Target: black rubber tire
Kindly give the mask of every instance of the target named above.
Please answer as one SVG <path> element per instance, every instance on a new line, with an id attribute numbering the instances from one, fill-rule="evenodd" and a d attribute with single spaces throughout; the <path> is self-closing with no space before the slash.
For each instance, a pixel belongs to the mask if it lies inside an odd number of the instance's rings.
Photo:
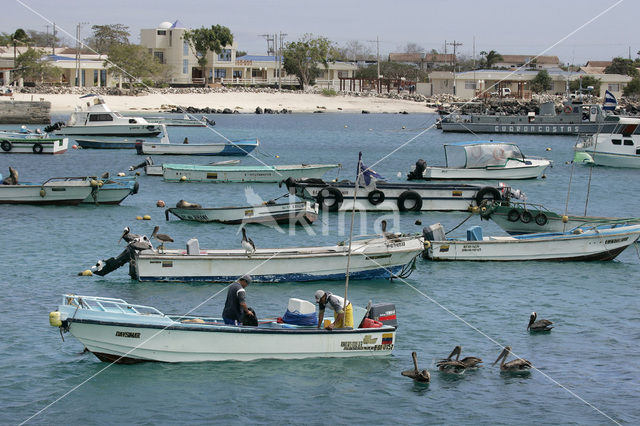
<path id="1" fill-rule="evenodd" d="M 535 217 L 534 219 L 537 225 L 542 226 L 546 225 L 548 222 L 548 218 L 545 213 L 539 212 Z"/>
<path id="2" fill-rule="evenodd" d="M 321 209 L 325 209 L 333 212 L 338 211 L 344 199 L 344 198 L 340 190 L 334 187 L 325 187 L 319 191 L 316 197 L 316 200 Z M 336 201 L 331 204 L 326 204 L 325 200 L 332 197 Z"/>
<path id="3" fill-rule="evenodd" d="M 11 151 L 12 147 L 12 145 L 10 141 L 4 140 L 0 144 L 3 151 L 7 152 Z"/>
<path id="4" fill-rule="evenodd" d="M 408 190 L 400 194 L 397 201 L 398 207 L 400 211 L 419 211 L 422 209 L 423 201 L 421 196 L 417 192 Z M 404 203 L 408 200 L 413 200 L 414 204 L 411 208 L 407 208 Z"/>
<path id="5" fill-rule="evenodd" d="M 37 154 L 41 154 L 43 151 L 43 145 L 39 143 L 35 143 L 32 147 L 32 149 L 33 153 Z"/>
<path id="6" fill-rule="evenodd" d="M 507 220 L 510 222 L 517 222 L 520 218 L 520 212 L 516 209 L 514 208 L 509 211 L 507 215 Z"/>
<path id="7" fill-rule="evenodd" d="M 136 181 L 133 188 L 132 194 L 137 194 L 139 190 L 139 182 Z"/>
<path id="8" fill-rule="evenodd" d="M 522 212 L 520 219 L 522 223 L 530 223 L 532 219 L 533 221 L 533 215 L 528 211 L 526 210 Z"/>
<path id="9" fill-rule="evenodd" d="M 496 201 L 502 200 L 502 197 L 500 193 L 496 188 L 492 187 L 483 187 L 476 193 L 475 200 L 477 206 L 481 206 L 483 202 L 487 200 Z"/>
<path id="10" fill-rule="evenodd" d="M 385 201 L 385 193 L 381 191 L 376 189 L 368 193 L 367 197 L 369 202 L 373 205 L 378 205 Z"/>

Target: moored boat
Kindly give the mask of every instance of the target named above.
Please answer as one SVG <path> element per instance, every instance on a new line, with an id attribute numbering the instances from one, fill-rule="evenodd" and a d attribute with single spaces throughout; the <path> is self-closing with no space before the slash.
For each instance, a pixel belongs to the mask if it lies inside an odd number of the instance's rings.
<path id="1" fill-rule="evenodd" d="M 311 224 L 318 218 L 318 208 L 316 204 L 306 201 L 290 203 L 267 203 L 262 205 L 234 207 L 203 208 L 198 204 L 180 203 L 174 208 L 169 208 L 165 212 L 168 221 L 170 213 L 183 220 L 202 222 L 218 222 L 228 224 L 258 223 L 265 224 L 281 223 L 298 224 Z"/>
<path id="2" fill-rule="evenodd" d="M 416 179 L 434 180 L 439 179 L 455 180 L 476 179 L 482 179 L 486 180 L 497 179 L 505 180 L 510 179 L 532 179 L 540 176 L 551 164 L 549 160 L 541 158 L 525 157 L 516 144 L 507 142 L 483 141 L 474 141 L 472 142 L 459 142 L 444 144 L 446 166 L 428 166 L 424 160 L 419 160 L 414 169 L 408 175 L 409 180 Z"/>
<path id="3" fill-rule="evenodd" d="M 193 118 L 186 114 L 181 117 L 163 116 L 149 116 L 144 118 L 149 122 L 156 124 L 169 126 L 190 127 L 205 127 L 209 125 L 214 126 L 216 121 L 210 120 L 205 116 L 203 116 L 199 119 Z"/>
<path id="4" fill-rule="evenodd" d="M 357 210 L 380 211 L 466 211 L 473 206 L 479 206 L 487 201 L 498 200 L 508 200 L 511 196 L 511 189 L 506 186 L 499 187 L 465 184 L 433 183 L 391 183 L 378 181 L 373 190 L 362 190 L 357 193 L 356 206 Z M 284 181 L 290 193 L 301 198 L 317 202 L 321 210 L 336 211 L 347 211 L 352 210 L 355 185 L 352 181 L 326 182 L 320 179 L 288 179 Z"/>
<path id="5" fill-rule="evenodd" d="M 133 304 L 121 299 L 65 294 L 57 310 L 49 314 L 50 324 L 72 334 L 91 352 L 104 362 L 133 363 L 147 361 L 174 362 L 188 362 L 271 359 L 297 359 L 321 357 L 335 357 L 382 356 L 391 354 L 395 344 L 397 326 L 395 308 L 393 304 L 381 304 L 380 308 L 392 313 L 393 319 L 382 319 L 383 325 L 373 328 L 367 327 L 372 310 L 354 308 L 354 323 L 358 327 L 329 330 L 317 328 L 314 324 L 309 326 L 280 323 L 275 318 L 259 319 L 257 326 L 225 325 L 221 318 L 214 318 L 179 315 L 165 315 L 154 307 Z"/>
<path id="6" fill-rule="evenodd" d="M 66 152 L 68 148 L 68 138 L 58 137 L 51 137 L 46 134 L 27 134 L 23 135 L 16 133 L 5 132 L 0 134 L 0 145 L 1 149 L 0 153 L 15 153 L 38 154 L 62 154 Z"/>
<path id="7" fill-rule="evenodd" d="M 425 229 L 425 256 L 432 260 L 467 261 L 603 261 L 612 260 L 630 245 L 637 241 L 640 236 L 640 225 L 584 225 L 566 232 L 536 233 L 511 236 L 482 236 L 482 229 L 478 226 L 467 229 L 467 239 L 456 239 L 446 238 L 441 225 L 437 224 Z"/>
<path id="8" fill-rule="evenodd" d="M 111 137 L 102 137 L 98 138 L 81 136 L 82 137 L 74 137 L 74 139 L 79 146 L 86 149 L 135 149 L 137 143 L 144 142 L 144 139 Z"/>
<path id="9" fill-rule="evenodd" d="M 191 155 L 214 156 L 243 156 L 247 155 L 259 146 L 259 140 L 255 139 L 239 140 L 226 142 L 196 143 L 188 142 L 185 137 L 184 143 L 171 143 L 167 134 L 165 125 L 162 125 L 163 129 L 163 137 L 158 141 L 139 141 L 135 146 L 138 154 L 157 155 Z"/>
<path id="10" fill-rule="evenodd" d="M 138 193 L 139 185 L 135 176 L 116 176 L 112 177 L 105 177 L 101 178 L 93 177 L 87 179 L 97 180 L 98 186 L 81 202 L 84 204 L 97 204 L 95 205 L 106 204 L 115 205 L 120 204 L 127 196 Z"/>
<path id="11" fill-rule="evenodd" d="M 16 184 L 0 184 L 0 204 L 26 204 L 49 205 L 77 205 L 91 195 L 92 191 L 96 190 L 97 186 L 85 178 L 63 177 L 55 177 L 47 180 L 42 183 L 35 183 L 23 182 Z"/>
<path id="12" fill-rule="evenodd" d="M 171 164 L 164 163 L 163 168 L 163 179 L 170 182 L 199 182 L 216 183 L 241 182 L 274 183 L 290 178 L 320 178 L 329 170 L 340 167 L 340 164 L 312 164 L 290 165 L 256 166 L 242 166 Z"/>
<path id="13" fill-rule="evenodd" d="M 640 123 L 640 118 L 620 117 L 615 127 L 609 132 L 601 132 L 591 135 L 581 135 L 574 148 L 576 153 L 573 161 L 589 164 L 604 166 L 626 168 L 640 168 L 640 134 L 636 133 Z"/>

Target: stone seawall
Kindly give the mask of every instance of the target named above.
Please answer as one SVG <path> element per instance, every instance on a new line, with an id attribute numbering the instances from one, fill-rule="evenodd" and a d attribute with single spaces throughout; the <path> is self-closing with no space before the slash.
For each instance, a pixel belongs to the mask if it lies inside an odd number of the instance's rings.
<path id="1" fill-rule="evenodd" d="M 49 124 L 50 120 L 51 102 L 45 101 L 22 101 L 0 100 L 0 124 Z"/>

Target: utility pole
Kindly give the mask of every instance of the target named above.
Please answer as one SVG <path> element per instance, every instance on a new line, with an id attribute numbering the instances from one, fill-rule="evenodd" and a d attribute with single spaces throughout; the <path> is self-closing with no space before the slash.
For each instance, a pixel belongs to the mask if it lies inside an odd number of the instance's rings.
<path id="1" fill-rule="evenodd" d="M 56 25 L 54 21 L 53 26 L 53 32 L 52 49 L 52 54 L 55 55 L 56 39 Z"/>
<path id="2" fill-rule="evenodd" d="M 284 39 L 288 34 L 280 32 L 279 35 L 279 51 L 280 55 L 278 62 L 278 88 L 281 89 L 281 84 L 282 64 L 283 60 L 282 59 L 282 53 L 284 46 Z"/>
<path id="3" fill-rule="evenodd" d="M 75 76 L 76 80 L 75 82 L 75 86 L 79 87 L 81 86 L 80 77 L 80 72 L 81 68 L 80 63 L 80 51 L 83 45 L 80 40 L 81 36 L 81 26 L 89 22 L 81 22 L 77 24 L 76 33 L 76 72 Z"/>
<path id="4" fill-rule="evenodd" d="M 377 54 L 376 52 L 377 72 L 377 77 L 376 79 L 378 87 L 378 91 L 379 93 L 381 88 L 380 83 L 380 77 L 381 79 L 380 70 L 380 64 L 379 43 L 379 36 L 376 36 L 376 40 L 367 40 L 367 42 L 375 42 L 376 44 L 376 48 Z"/>
<path id="5" fill-rule="evenodd" d="M 456 90 L 456 82 L 455 77 L 456 69 L 455 71 L 456 63 L 456 47 L 462 45 L 462 43 L 457 43 L 455 40 L 451 43 L 447 43 L 445 40 L 445 49 L 447 45 L 448 44 L 453 46 L 453 56 L 452 60 L 453 70 L 453 76 L 454 80 L 453 83 L 453 87 L 454 95 L 457 95 Z"/>
<path id="6" fill-rule="evenodd" d="M 276 69 L 278 68 L 276 46 L 277 46 L 276 39 L 277 35 L 265 34 L 264 34 L 259 35 L 263 37 L 266 39 L 267 43 L 267 55 L 273 55 L 275 56 L 276 64 Z M 269 79 L 268 76 L 268 69 L 267 72 L 267 84 Z"/>

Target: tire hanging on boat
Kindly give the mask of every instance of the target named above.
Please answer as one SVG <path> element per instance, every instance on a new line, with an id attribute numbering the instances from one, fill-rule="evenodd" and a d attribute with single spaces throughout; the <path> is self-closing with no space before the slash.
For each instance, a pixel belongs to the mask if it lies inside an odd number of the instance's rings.
<path id="1" fill-rule="evenodd" d="M 43 151 L 43 145 L 37 142 L 32 146 L 32 149 L 33 153 L 38 154 L 42 153 Z"/>
<path id="2" fill-rule="evenodd" d="M 316 197 L 316 200 L 320 207 L 329 211 L 338 211 L 344 199 L 343 195 L 337 188 L 333 187 L 326 187 L 319 191 Z M 333 198 L 334 202 L 330 204 L 326 203 L 327 198 Z"/>
<path id="3" fill-rule="evenodd" d="M 368 193 L 367 197 L 369 202 L 373 205 L 378 205 L 385 201 L 385 196 L 384 192 L 381 191 L 376 189 Z"/>
<path id="4" fill-rule="evenodd" d="M 483 187 L 477 192 L 475 197 L 476 205 L 479 206 L 485 201 L 498 201 L 502 199 L 500 192 L 496 188 L 492 187 Z"/>
<path id="5" fill-rule="evenodd" d="M 402 211 L 419 211 L 422 209 L 423 201 L 421 196 L 417 192 L 408 190 L 400 194 L 397 201 L 399 210 Z M 412 206 L 408 208 L 405 203 L 407 200 L 411 200 L 414 202 Z"/>
<path id="6" fill-rule="evenodd" d="M 507 220 L 511 222 L 517 222 L 520 218 L 520 212 L 516 209 L 514 208 L 509 211 L 507 215 Z"/>
<path id="7" fill-rule="evenodd" d="M 533 218 L 533 215 L 528 211 L 526 210 L 522 212 L 520 219 L 523 223 L 530 223 Z"/>
<path id="8" fill-rule="evenodd" d="M 11 151 L 12 147 L 11 141 L 5 140 L 1 142 L 1 147 L 3 151 L 7 152 Z"/>
<path id="9" fill-rule="evenodd" d="M 542 226 L 546 225 L 548 223 L 548 219 L 545 213 L 539 212 L 535 217 L 535 221 L 537 225 Z"/>

